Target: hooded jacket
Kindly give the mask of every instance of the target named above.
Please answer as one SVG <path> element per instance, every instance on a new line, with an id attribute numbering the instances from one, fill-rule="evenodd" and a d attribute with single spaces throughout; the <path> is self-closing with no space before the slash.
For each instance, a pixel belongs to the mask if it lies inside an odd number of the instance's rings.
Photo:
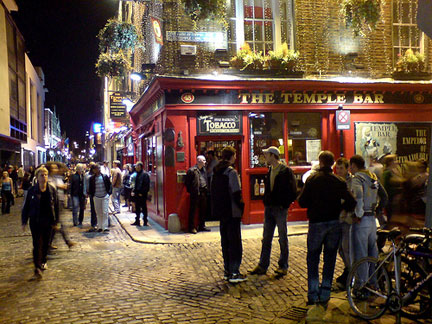
<path id="1" fill-rule="evenodd" d="M 351 185 L 351 189 L 356 200 L 357 204 L 355 210 L 355 215 L 360 218 L 364 216 L 375 216 L 375 210 L 378 208 L 384 208 L 388 201 L 388 196 L 386 191 L 379 181 L 376 175 L 368 170 L 361 170 L 356 172 L 352 179 Z"/>
<path id="2" fill-rule="evenodd" d="M 212 212 L 214 216 L 222 220 L 225 220 L 231 218 L 241 218 L 243 213 L 244 207 L 241 191 L 241 187 L 237 171 L 232 167 L 228 161 L 221 161 L 213 168 L 213 175 L 211 183 L 211 202 Z"/>

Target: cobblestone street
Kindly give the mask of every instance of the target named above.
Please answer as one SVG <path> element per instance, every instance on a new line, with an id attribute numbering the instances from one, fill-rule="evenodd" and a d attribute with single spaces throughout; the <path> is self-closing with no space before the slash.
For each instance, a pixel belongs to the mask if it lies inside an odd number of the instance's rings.
<path id="1" fill-rule="evenodd" d="M 142 244 L 133 242 L 116 221 L 109 234 L 88 233 L 88 218 L 86 214 L 83 228 L 69 227 L 71 237 L 77 244 L 70 251 L 58 236 L 54 244 L 59 248 L 50 256 L 43 280 L 32 280 L 33 274 L 30 232 L 22 233 L 20 225 L 19 207 L 22 201 L 18 198 L 11 215 L 0 215 L 0 323 L 208 323 L 292 323 L 284 315 L 293 304 L 304 305 L 305 293 L 307 288 L 305 259 L 306 251 L 306 235 L 290 236 L 290 272 L 285 278 L 275 279 L 272 274 L 277 263 L 278 245 L 275 239 L 271 270 L 264 276 L 249 276 L 249 281 L 233 286 L 223 280 L 222 260 L 219 241 L 193 244 Z M 260 238 L 244 240 L 244 257 L 242 268 L 243 273 L 257 264 L 260 251 Z M 64 215 L 67 224 L 71 225 L 71 212 L 67 210 Z M 348 315 L 346 323 L 358 322 Z M 341 262 L 336 265 L 340 273 Z"/>

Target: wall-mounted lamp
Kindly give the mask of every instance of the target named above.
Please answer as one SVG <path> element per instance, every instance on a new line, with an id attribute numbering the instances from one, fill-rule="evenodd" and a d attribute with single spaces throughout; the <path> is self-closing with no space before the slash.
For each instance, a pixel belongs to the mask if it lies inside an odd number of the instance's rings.
<path id="1" fill-rule="evenodd" d="M 126 104 L 126 111 L 129 112 L 131 111 L 135 103 L 130 99 L 128 98 L 126 98 L 122 100 L 122 102 L 125 106 Z"/>
<path id="2" fill-rule="evenodd" d="M 134 81 L 140 81 L 147 78 L 146 77 L 146 76 L 142 74 L 137 72 L 134 72 L 130 74 L 130 78 Z"/>

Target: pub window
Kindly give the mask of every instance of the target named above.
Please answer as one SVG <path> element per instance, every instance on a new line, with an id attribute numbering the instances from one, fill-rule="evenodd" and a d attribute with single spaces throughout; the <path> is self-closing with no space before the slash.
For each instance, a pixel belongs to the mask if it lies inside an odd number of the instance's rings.
<path id="1" fill-rule="evenodd" d="M 284 155 L 283 124 L 283 113 L 256 113 L 254 112 L 249 114 L 250 130 L 250 168 L 261 167 L 266 167 L 266 163 L 264 155 L 262 151 L 270 146 L 274 146 L 278 147 L 282 156 Z"/>
<path id="2" fill-rule="evenodd" d="M 289 165 L 310 165 L 312 161 L 318 160 L 318 155 L 321 149 L 321 113 L 299 113 L 287 113 L 288 125 L 288 147 Z"/>
<path id="3" fill-rule="evenodd" d="M 247 42 L 254 51 L 266 53 L 271 50 L 277 49 L 285 41 L 290 49 L 294 49 L 294 19 L 293 0 L 228 0 L 227 3 L 229 25 L 228 32 L 228 47 L 230 55 L 234 55 L 243 43 Z"/>
<path id="4" fill-rule="evenodd" d="M 416 19 L 418 3 L 418 0 L 393 0 L 393 13 L 392 17 L 393 21 L 393 50 L 394 66 L 398 59 L 399 55 L 403 55 L 407 49 L 411 49 L 415 52 L 425 53 L 426 42 L 426 38 L 423 32 L 418 28 Z"/>

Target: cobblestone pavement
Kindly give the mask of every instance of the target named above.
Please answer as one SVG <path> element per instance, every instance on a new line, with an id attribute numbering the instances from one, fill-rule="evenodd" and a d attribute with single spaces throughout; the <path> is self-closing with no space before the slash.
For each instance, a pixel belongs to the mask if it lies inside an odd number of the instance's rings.
<path id="1" fill-rule="evenodd" d="M 88 224 L 82 228 L 69 227 L 71 238 L 79 244 L 69 250 L 59 236 L 54 243 L 58 248 L 50 258 L 42 280 L 32 280 L 33 268 L 31 256 L 31 239 L 30 232 L 23 233 L 20 226 L 19 207 L 14 205 L 12 215 L 0 215 L 0 323 L 216 323 L 293 323 L 282 316 L 290 305 L 304 303 L 307 286 L 305 258 L 306 252 L 306 235 L 290 237 L 290 262 L 289 275 L 279 280 L 272 276 L 279 251 L 276 239 L 272 256 L 272 267 L 266 276 L 250 276 L 248 281 L 234 286 L 227 283 L 222 279 L 222 260 L 219 242 L 167 245 L 133 243 L 114 219 L 114 226 L 109 234 L 87 233 Z M 244 257 L 242 268 L 243 273 L 256 265 L 260 251 L 260 239 L 249 239 L 244 241 Z M 67 224 L 71 225 L 71 211 L 66 211 L 64 217 Z M 337 262 L 337 271 L 341 272 L 341 262 Z M 85 224 L 90 220 L 86 213 Z M 22 204 L 18 198 L 17 205 Z"/>

